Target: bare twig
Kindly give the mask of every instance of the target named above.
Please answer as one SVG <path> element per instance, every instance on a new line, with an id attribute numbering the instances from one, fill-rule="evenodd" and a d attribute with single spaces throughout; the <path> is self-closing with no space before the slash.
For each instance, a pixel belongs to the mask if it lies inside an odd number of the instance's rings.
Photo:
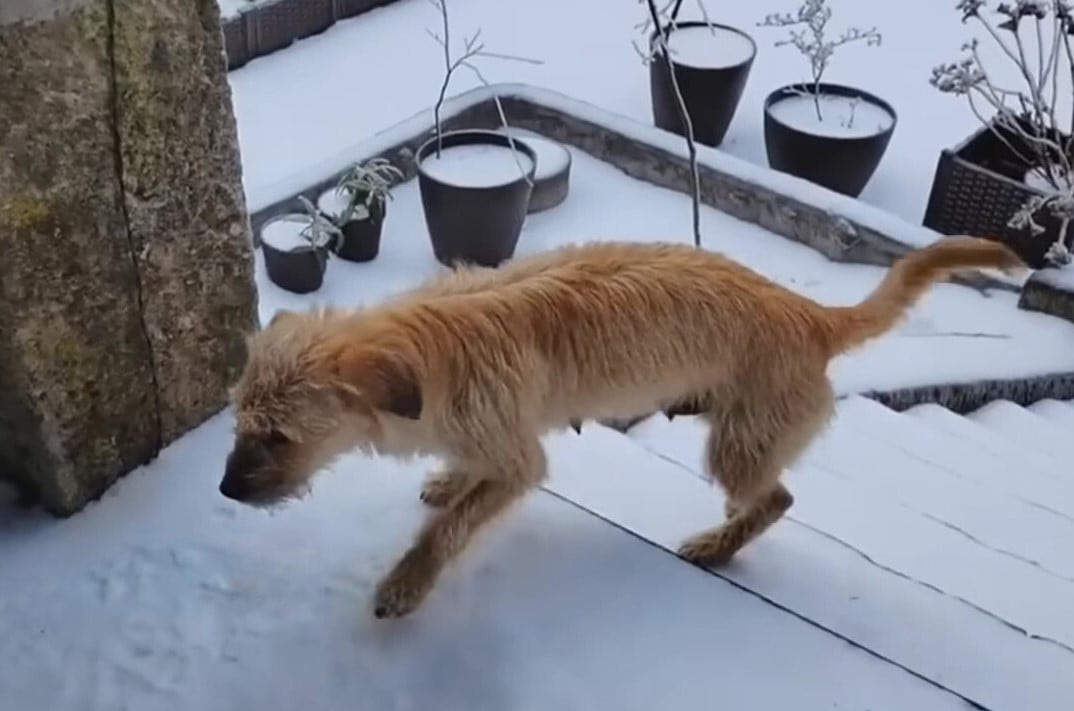
<path id="1" fill-rule="evenodd" d="M 648 17 L 642 28 L 655 27 L 654 37 L 648 53 L 642 53 L 635 43 L 635 48 L 643 56 L 643 60 L 651 61 L 654 55 L 659 53 L 666 67 L 675 96 L 677 111 L 681 122 L 684 127 L 691 173 L 692 201 L 692 228 L 695 247 L 701 248 L 700 209 L 700 178 L 693 124 L 686 106 L 667 44 L 668 37 L 677 27 L 677 17 L 682 5 L 682 0 L 674 0 L 661 8 L 657 6 L 656 0 L 645 0 L 648 10 Z M 702 0 L 698 0 L 706 25 L 711 27 Z M 666 25 L 661 23 L 662 15 L 668 18 Z M 670 15 L 665 14 L 670 7 Z"/>
<path id="2" fill-rule="evenodd" d="M 450 47 L 450 26 L 446 0 L 428 0 L 438 11 L 441 18 L 441 33 L 437 33 L 427 28 L 426 33 L 443 48 L 445 73 L 434 109 L 434 128 L 437 138 L 436 155 L 439 159 L 442 148 L 441 111 L 449 84 L 456 70 L 462 67 L 470 70 L 492 95 L 503 128 L 517 166 L 528 183 L 533 184 L 519 158 L 515 140 L 512 134 L 501 102 L 480 70 L 471 60 L 481 57 L 521 62 L 538 65 L 543 63 L 539 60 L 509 54 L 489 52 L 480 40 L 481 28 L 470 37 L 464 39 L 464 51 L 458 58 L 453 59 Z"/>
<path id="3" fill-rule="evenodd" d="M 820 83 L 836 49 L 844 45 L 864 40 L 867 46 L 879 46 L 883 38 L 875 27 L 865 30 L 851 27 L 835 40 L 826 40 L 825 33 L 833 10 L 825 5 L 826 0 L 804 0 L 796 13 L 771 13 L 758 23 L 758 27 L 783 27 L 792 28 L 799 25 L 806 26 L 803 30 L 790 29 L 788 38 L 774 43 L 774 47 L 793 46 L 810 61 L 813 90 L 812 96 L 818 122 L 823 122 L 820 99 Z"/>

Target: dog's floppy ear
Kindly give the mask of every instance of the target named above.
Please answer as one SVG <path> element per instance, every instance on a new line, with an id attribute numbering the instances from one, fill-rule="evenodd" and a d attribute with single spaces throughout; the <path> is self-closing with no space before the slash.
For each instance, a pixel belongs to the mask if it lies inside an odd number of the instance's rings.
<path id="1" fill-rule="evenodd" d="M 415 420 L 419 419 L 423 408 L 423 397 L 417 372 L 400 354 L 373 347 L 347 349 L 339 354 L 336 363 L 336 373 L 344 382 L 348 389 L 358 390 L 374 409 L 401 417 Z"/>

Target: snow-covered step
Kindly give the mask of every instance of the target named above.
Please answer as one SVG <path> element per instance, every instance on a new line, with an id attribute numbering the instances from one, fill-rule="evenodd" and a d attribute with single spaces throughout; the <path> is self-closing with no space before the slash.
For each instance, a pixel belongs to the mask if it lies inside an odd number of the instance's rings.
<path id="1" fill-rule="evenodd" d="M 943 508 L 933 505 L 929 511 L 916 511 L 891 490 L 901 479 L 922 487 L 929 476 L 945 476 L 910 454 L 913 442 L 906 442 L 907 452 L 878 448 L 876 444 L 850 441 L 833 450 L 813 447 L 805 460 L 785 475 L 785 481 L 797 498 L 791 517 L 835 537 L 875 561 L 968 602 L 1033 634 L 1047 630 L 1074 651 L 1074 615 L 1056 623 L 1054 612 L 1069 604 L 1068 597 L 1074 595 L 1074 583 L 1066 574 L 1074 563 L 1074 549 L 1064 553 L 1061 547 L 1031 549 L 1047 552 L 1048 569 L 997 544 L 997 534 L 984 535 L 991 545 L 946 520 L 954 517 L 980 535 L 990 516 L 998 516 L 992 502 L 966 486 L 961 499 L 944 491 Z M 696 420 L 690 423 L 696 442 L 688 451 L 667 447 L 661 433 L 676 426 L 654 418 L 641 427 L 638 435 L 648 448 L 687 466 L 702 446 L 704 430 Z M 1051 512 L 1037 511 L 1044 524 L 1033 519 L 1033 509 L 1020 509 L 1017 529 L 1069 531 Z M 1017 550 L 1028 550 L 1033 543 L 1016 530 L 999 539 Z M 1062 533 L 1059 541 L 1071 541 L 1069 534 Z M 882 487 L 877 481 L 891 482 Z"/>
<path id="2" fill-rule="evenodd" d="M 1074 492 L 1065 477 L 1060 477 L 1051 458 L 1026 453 L 1024 448 L 997 437 L 986 427 L 937 405 L 922 405 L 898 413 L 866 398 L 853 397 L 839 403 L 839 421 L 842 429 L 859 430 L 902 447 L 908 442 L 914 443 L 911 453 L 936 464 L 952 476 L 985 485 L 1024 501 L 1074 517 Z"/>
<path id="3" fill-rule="evenodd" d="M 1010 438 L 998 436 L 991 427 L 932 403 L 915 406 L 901 413 L 903 416 L 924 421 L 932 428 L 973 443 L 978 450 L 1005 463 L 1012 473 L 1017 473 L 1019 477 L 1028 474 L 1054 480 L 1064 478 L 1059 475 L 1059 468 L 1054 458 L 1034 448 L 1028 448 Z"/>
<path id="4" fill-rule="evenodd" d="M 1067 432 L 1074 439 L 1074 401 L 1062 401 L 1051 399 L 1046 399 L 1033 404 L 1027 408 L 1034 413 L 1048 419 L 1057 427 Z"/>
<path id="5" fill-rule="evenodd" d="M 1052 573 L 1074 581 L 1074 556 L 1070 554 L 1068 541 L 1074 540 L 1074 481 L 1069 483 L 1037 478 L 1031 475 L 1012 476 L 1010 468 L 976 449 L 972 443 L 930 429 L 924 422 L 903 416 L 869 399 L 854 397 L 840 403 L 836 419 L 803 459 L 844 479 L 865 501 L 876 499 L 897 504 L 948 527 L 993 550 L 1039 566 Z M 901 466 L 876 466 L 876 462 L 900 462 Z"/>
<path id="6" fill-rule="evenodd" d="M 789 482 L 799 500 L 790 514 L 719 573 L 762 596 L 947 687 L 988 708 L 1066 709 L 1068 698 L 1074 698 L 1074 676 L 1069 675 L 1074 656 L 1066 645 L 1030 638 L 1026 633 L 1070 637 L 1063 620 L 1074 586 L 1029 579 L 1019 569 L 1015 584 L 1010 584 L 1011 566 L 925 520 L 920 521 L 892 506 L 868 506 L 847 496 L 841 481 L 808 464 L 790 475 Z M 653 417 L 628 438 L 600 427 L 588 432 L 555 448 L 558 455 L 569 457 L 577 466 L 554 468 L 550 488 L 672 551 L 687 537 L 722 520 L 720 497 L 691 467 L 702 444 L 704 428 L 693 418 L 678 418 L 672 423 Z M 1007 597 L 1006 611 L 994 612 L 995 605 L 959 599 L 962 593 L 981 586 L 994 588 L 993 601 Z M 692 433 L 694 447 L 682 453 L 661 449 L 662 436 L 674 430 Z M 631 444 L 610 445 L 616 439 L 637 439 L 659 452 L 660 460 L 649 460 Z M 591 446 L 596 440 L 608 440 L 608 446 Z M 691 438 L 679 435 L 679 446 Z"/>
<path id="7" fill-rule="evenodd" d="M 986 426 L 998 435 L 1010 440 L 1026 449 L 1034 449 L 1045 455 L 1049 456 L 1058 463 L 1068 459 L 1070 446 L 1069 434 L 1048 419 L 1009 401 L 999 400 L 990 403 L 966 415 L 970 419 Z"/>

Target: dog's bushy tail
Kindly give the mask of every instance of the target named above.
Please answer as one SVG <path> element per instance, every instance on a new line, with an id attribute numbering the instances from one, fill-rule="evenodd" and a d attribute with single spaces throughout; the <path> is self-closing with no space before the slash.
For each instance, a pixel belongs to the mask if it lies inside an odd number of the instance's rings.
<path id="1" fill-rule="evenodd" d="M 1009 272 L 1025 265 L 1016 254 L 1003 244 L 977 237 L 959 236 L 942 239 L 926 247 L 913 251 L 899 259 L 876 289 L 863 301 L 853 307 L 827 307 L 825 311 L 829 319 L 830 352 L 833 356 L 853 348 L 886 332 L 894 326 L 911 306 L 936 282 L 960 270 L 971 268 L 996 268 Z"/>

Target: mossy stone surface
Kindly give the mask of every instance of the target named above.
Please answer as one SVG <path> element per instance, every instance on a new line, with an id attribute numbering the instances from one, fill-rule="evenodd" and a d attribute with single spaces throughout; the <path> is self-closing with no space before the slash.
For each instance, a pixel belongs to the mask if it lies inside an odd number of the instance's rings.
<path id="1" fill-rule="evenodd" d="M 243 363 L 245 334 L 256 325 L 256 290 L 253 280 L 253 255 L 241 184 L 241 171 L 215 0 L 34 0 L 5 0 L 0 17 L 0 270 L 0 474 L 55 515 L 70 515 L 104 492 L 118 477 L 154 457 L 161 447 L 222 408 L 228 385 Z"/>

